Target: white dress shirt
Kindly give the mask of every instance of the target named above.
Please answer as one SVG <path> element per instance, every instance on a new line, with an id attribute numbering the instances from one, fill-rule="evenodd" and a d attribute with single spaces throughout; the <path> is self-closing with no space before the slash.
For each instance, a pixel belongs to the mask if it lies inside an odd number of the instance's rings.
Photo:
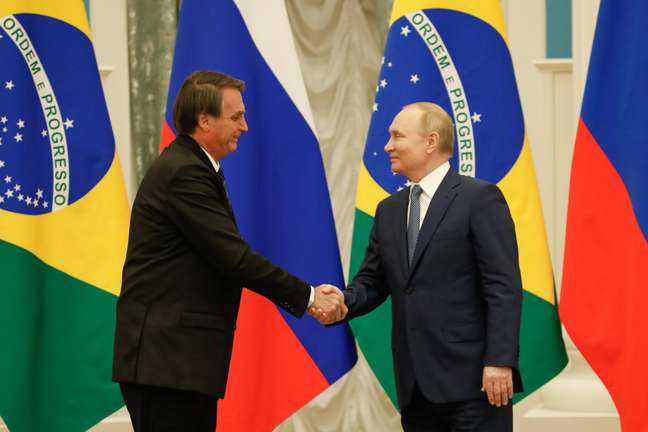
<path id="1" fill-rule="evenodd" d="M 212 156 L 201 146 L 200 147 L 207 156 L 209 160 L 214 168 L 215 172 L 219 172 L 220 168 L 220 165 L 218 161 L 214 160 Z"/>
<path id="2" fill-rule="evenodd" d="M 409 215 L 411 196 L 413 186 L 417 184 L 421 187 L 422 191 L 419 198 L 421 215 L 419 219 L 420 222 L 419 227 L 420 228 L 423 222 L 431 201 L 440 184 L 450 168 L 449 162 L 445 162 L 445 163 L 436 168 L 428 174 L 417 183 L 411 183 L 410 188 L 410 200 L 408 200 L 408 205 L 407 218 L 409 224 Z"/>
<path id="3" fill-rule="evenodd" d="M 219 172 L 220 168 L 220 165 L 218 161 L 214 160 L 212 156 L 201 146 L 200 147 L 207 156 L 213 167 L 215 171 L 215 172 Z M 311 286 L 311 290 L 307 307 L 310 307 L 314 302 L 315 298 L 315 294 L 314 287 Z"/>

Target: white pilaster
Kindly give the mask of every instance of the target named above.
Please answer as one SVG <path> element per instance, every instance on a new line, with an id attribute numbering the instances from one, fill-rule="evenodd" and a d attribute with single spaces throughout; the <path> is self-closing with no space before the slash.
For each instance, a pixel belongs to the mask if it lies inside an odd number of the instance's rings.
<path id="1" fill-rule="evenodd" d="M 114 0 L 110 1 L 90 0 L 90 19 L 93 44 L 100 70 L 102 83 L 118 152 L 124 176 L 124 180 L 130 203 L 132 203 L 137 186 L 134 177 L 131 150 L 130 106 L 127 31 L 126 0 Z"/>

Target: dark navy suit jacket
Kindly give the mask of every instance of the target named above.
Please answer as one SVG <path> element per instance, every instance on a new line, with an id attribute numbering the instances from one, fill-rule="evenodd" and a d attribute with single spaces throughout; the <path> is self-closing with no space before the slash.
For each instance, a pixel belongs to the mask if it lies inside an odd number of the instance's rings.
<path id="1" fill-rule="evenodd" d="M 514 368 L 514 391 L 522 391 L 518 362 L 522 288 L 514 226 L 506 201 L 497 186 L 480 180 L 462 176 L 450 169 L 432 199 L 421 227 L 412 265 L 408 263 L 406 234 L 409 188 L 390 196 L 378 205 L 365 258 L 357 274 L 344 293 L 349 312 L 347 319 L 368 313 L 392 295 L 392 347 L 399 402 L 402 408 L 408 404 L 416 381 L 424 397 L 433 402 L 455 402 L 485 397 L 481 391 L 483 366 L 506 366 Z"/>

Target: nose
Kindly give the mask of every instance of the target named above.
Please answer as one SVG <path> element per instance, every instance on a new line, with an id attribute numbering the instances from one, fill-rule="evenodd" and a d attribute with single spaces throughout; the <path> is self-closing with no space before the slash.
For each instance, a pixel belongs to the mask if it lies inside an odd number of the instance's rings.
<path id="1" fill-rule="evenodd" d="M 390 139 L 385 146 L 384 149 L 385 152 L 390 153 L 393 151 L 394 151 L 394 145 L 392 144 L 392 140 Z"/>
<path id="2" fill-rule="evenodd" d="M 245 118 L 243 117 L 241 120 L 239 127 L 240 132 L 242 133 L 246 133 L 248 130 L 248 125 Z"/>

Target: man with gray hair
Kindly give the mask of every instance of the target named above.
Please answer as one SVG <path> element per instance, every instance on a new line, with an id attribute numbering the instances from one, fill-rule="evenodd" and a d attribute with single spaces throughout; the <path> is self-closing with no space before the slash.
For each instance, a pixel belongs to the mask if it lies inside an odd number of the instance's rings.
<path id="1" fill-rule="evenodd" d="M 515 230 L 506 201 L 497 186 L 480 180 L 460 175 L 449 166 L 453 151 L 454 131 L 452 120 L 441 107 L 433 103 L 419 102 L 404 107 L 395 117 L 389 129 L 390 138 L 384 149 L 390 157 L 392 171 L 409 178 L 411 186 L 383 200 L 377 208 L 365 258 L 356 276 L 343 293 L 348 310 L 347 320 L 370 312 L 391 296 L 392 304 L 392 348 L 398 396 L 405 431 L 484 432 L 512 431 L 512 408 L 510 402 L 514 391 L 522 391 L 518 362 L 518 351 L 522 290 Z M 320 321 L 329 325 L 334 319 L 319 315 Z"/>

